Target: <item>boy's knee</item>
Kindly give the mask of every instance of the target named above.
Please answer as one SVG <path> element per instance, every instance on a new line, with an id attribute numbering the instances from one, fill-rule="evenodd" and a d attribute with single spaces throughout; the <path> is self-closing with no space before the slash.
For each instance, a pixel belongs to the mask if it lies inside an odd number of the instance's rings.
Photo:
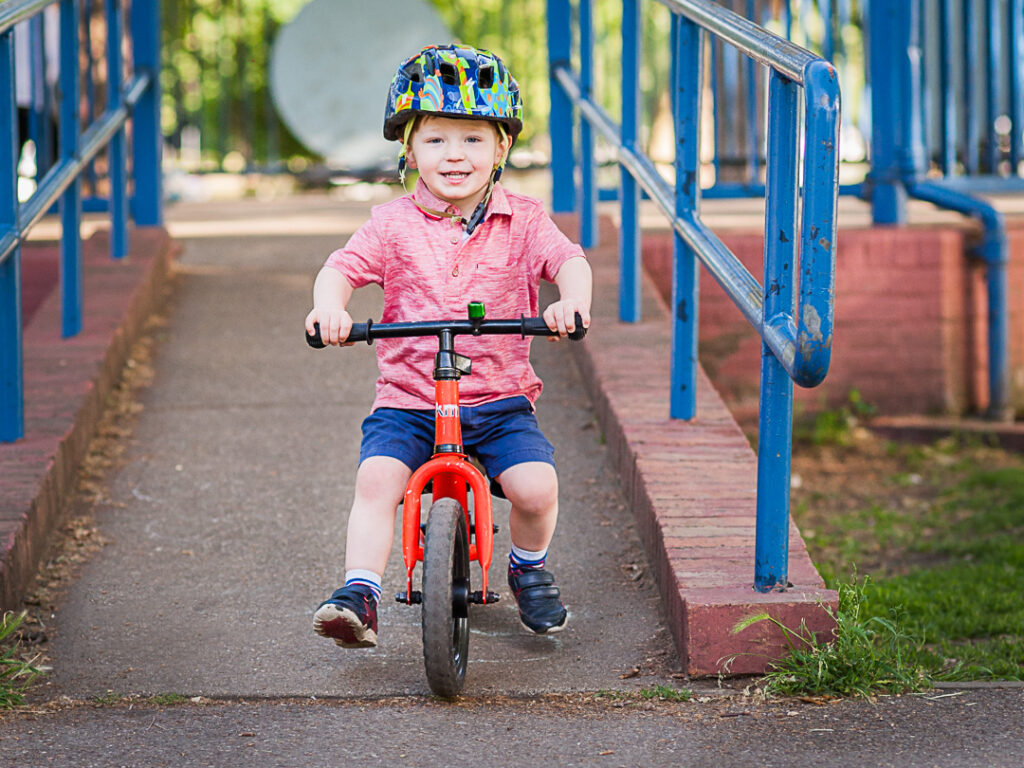
<path id="1" fill-rule="evenodd" d="M 385 456 L 375 456 L 366 459 L 359 466 L 356 477 L 356 495 L 368 494 L 400 498 L 412 471 L 400 460 Z"/>
<path id="2" fill-rule="evenodd" d="M 557 507 L 558 491 L 557 475 L 553 466 L 543 462 L 528 462 L 510 467 L 497 478 L 506 497 L 518 511 L 530 514 L 544 514 Z"/>

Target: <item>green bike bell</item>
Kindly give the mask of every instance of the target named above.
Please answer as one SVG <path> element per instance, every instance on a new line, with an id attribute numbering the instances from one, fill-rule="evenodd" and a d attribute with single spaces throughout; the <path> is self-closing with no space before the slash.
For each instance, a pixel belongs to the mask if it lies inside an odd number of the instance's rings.
<path id="1" fill-rule="evenodd" d="M 482 320 L 485 315 L 485 308 L 483 302 L 477 301 L 473 301 L 468 303 L 468 316 L 470 320 Z"/>

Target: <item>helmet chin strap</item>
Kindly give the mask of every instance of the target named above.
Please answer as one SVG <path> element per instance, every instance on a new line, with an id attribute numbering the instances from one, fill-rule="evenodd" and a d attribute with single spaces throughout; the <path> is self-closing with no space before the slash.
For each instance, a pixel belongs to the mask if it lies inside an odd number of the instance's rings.
<path id="1" fill-rule="evenodd" d="M 420 210 L 430 215 L 442 218 L 450 218 L 458 220 L 464 228 L 467 235 L 471 235 L 475 229 L 483 219 L 495 184 L 501 174 L 501 167 L 495 169 L 488 184 L 485 194 L 468 219 L 458 214 L 432 209 L 422 205 L 412 197 L 412 201 Z"/>

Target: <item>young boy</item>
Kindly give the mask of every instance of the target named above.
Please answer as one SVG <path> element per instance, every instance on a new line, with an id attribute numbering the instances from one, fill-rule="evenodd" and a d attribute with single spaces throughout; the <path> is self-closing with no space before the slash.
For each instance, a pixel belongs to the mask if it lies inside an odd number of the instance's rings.
<path id="1" fill-rule="evenodd" d="M 313 306 L 304 323 L 310 333 L 318 322 L 324 343 L 344 344 L 353 322 L 345 308 L 355 288 L 373 282 L 384 287 L 382 323 L 462 317 L 469 301 L 483 301 L 490 317 L 537 316 L 539 280 L 556 283 L 561 297 L 542 312 L 549 328 L 563 336 L 575 329 L 575 312 L 590 323 L 591 271 L 582 251 L 558 230 L 538 200 L 504 191 L 497 182 L 510 147 L 522 127 L 518 86 L 497 55 L 464 46 L 427 47 L 401 65 L 391 85 L 383 126 L 386 139 L 403 141 L 398 167 L 419 170 L 415 192 L 373 209 L 371 217 L 341 249 L 331 254 L 315 280 Z M 529 362 L 530 340 L 512 336 L 460 337 L 460 352 L 473 360 L 473 375 L 463 379 L 460 396 L 465 448 L 476 455 L 511 503 L 508 579 L 524 626 L 538 634 L 563 629 L 568 615 L 544 559 L 556 525 L 558 487 L 552 447 L 539 429 L 532 408 L 543 387 Z M 372 414 L 364 420 L 360 460 L 347 536 L 345 584 L 315 610 L 314 629 L 343 647 L 374 647 L 377 642 L 377 606 L 381 593 L 381 580 L 392 545 L 395 513 L 411 473 L 431 456 L 434 434 L 433 339 L 380 339 L 376 343 L 380 372 Z"/>

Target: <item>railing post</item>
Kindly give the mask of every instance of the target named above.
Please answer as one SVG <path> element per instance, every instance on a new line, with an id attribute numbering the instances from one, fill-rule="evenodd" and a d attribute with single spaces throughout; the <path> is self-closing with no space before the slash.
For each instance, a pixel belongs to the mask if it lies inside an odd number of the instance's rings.
<path id="1" fill-rule="evenodd" d="M 60 0 L 60 97 L 59 162 L 73 162 L 78 153 L 79 131 L 79 12 L 77 0 Z M 62 196 L 60 206 L 62 223 L 61 258 L 62 334 L 65 338 L 78 334 L 82 327 L 82 304 L 83 296 L 80 228 L 81 220 L 81 178 L 77 174 Z"/>
<path id="2" fill-rule="evenodd" d="M 1017 169 L 1024 158 L 1024 74 L 1021 63 L 1024 59 L 1024 0 L 1011 0 L 1009 32 L 1010 37 L 1008 61 L 1010 70 L 1011 120 L 1010 160 L 1012 169 Z"/>
<path id="3" fill-rule="evenodd" d="M 637 182 L 624 165 L 620 165 L 620 261 L 619 316 L 621 321 L 635 323 L 641 320 L 642 256 L 639 218 L 640 192 Z M 623 146 L 634 151 L 638 150 L 640 99 L 639 79 L 640 73 L 640 41 L 641 19 L 639 0 L 624 0 L 622 26 L 622 100 L 621 137 Z"/>
<path id="4" fill-rule="evenodd" d="M 701 105 L 703 86 L 703 32 L 697 24 L 677 14 L 673 14 L 672 28 L 673 84 L 674 93 L 673 106 L 676 146 L 675 155 L 675 212 L 677 217 L 691 219 L 699 217 L 700 201 L 700 148 L 699 144 Z M 674 235 L 672 309 L 673 316 L 670 389 L 670 414 L 672 418 L 692 420 L 696 415 L 696 374 L 697 368 L 699 271 L 696 254 L 677 231 Z"/>
<path id="5" fill-rule="evenodd" d="M 800 101 L 797 85 L 773 70 L 769 79 L 767 168 L 765 237 L 763 326 L 767 328 L 779 323 L 790 323 L 794 313 L 794 274 L 797 236 L 797 205 L 798 153 L 795 138 L 800 136 Z M 758 453 L 758 478 L 754 586 L 758 592 L 784 590 L 788 584 L 789 502 L 792 437 L 793 382 L 783 366 L 766 344 L 762 342 Z"/>
<path id="6" fill-rule="evenodd" d="M 888 0 L 873 3 L 869 17 L 869 59 L 872 112 L 872 169 L 869 175 L 874 222 L 880 224 L 905 224 L 907 194 L 904 182 L 923 171 L 925 162 L 923 135 L 921 95 L 920 0 Z"/>
<path id="7" fill-rule="evenodd" d="M 986 10 L 987 59 L 985 63 L 986 134 L 988 174 L 999 175 L 999 160 L 1001 153 L 995 127 L 996 120 L 1004 113 L 1001 96 L 1000 79 L 999 75 L 1004 56 L 1003 44 L 1004 40 L 1001 7 L 1006 3 L 986 0 Z"/>
<path id="8" fill-rule="evenodd" d="M 549 83 L 551 102 L 549 121 L 550 127 L 552 187 L 552 203 L 554 212 L 573 212 L 575 208 L 575 198 L 573 122 L 573 108 L 570 100 L 554 77 L 554 67 L 561 65 L 569 66 L 571 62 L 571 15 L 570 0 L 547 0 L 547 34 L 549 65 Z"/>
<path id="9" fill-rule="evenodd" d="M 6 259 L 0 262 L 0 441 L 13 442 L 24 435 L 23 379 L 22 356 L 20 249 L 16 246 Z M 17 123 L 15 99 L 13 32 L 0 33 L 0 154 L 0 235 L 18 231 L 17 162 Z"/>
<path id="10" fill-rule="evenodd" d="M 580 244 L 585 248 L 594 248 L 598 243 L 597 199 L 598 193 L 594 148 L 595 144 L 594 131 L 588 120 L 580 120 L 580 146 L 581 196 Z M 594 43 L 593 20 L 593 0 L 579 0 L 580 56 L 580 82 L 583 97 L 589 100 L 593 98 L 593 53 Z"/>
<path id="11" fill-rule="evenodd" d="M 111 139 L 108 146 L 111 220 L 111 257 L 121 259 L 128 253 L 126 147 L 125 130 L 123 125 Z M 123 34 L 123 15 L 121 5 L 117 0 L 106 0 L 107 40 L 107 109 L 116 110 L 123 105 L 122 85 L 124 78 L 123 58 L 121 49 Z"/>
<path id="12" fill-rule="evenodd" d="M 162 188 L 162 139 L 160 125 L 161 86 L 160 81 L 160 0 L 133 0 L 131 26 L 133 65 L 136 73 L 148 72 L 150 79 L 148 87 L 133 109 L 133 174 L 135 190 L 133 205 L 133 216 L 136 224 L 142 226 L 158 226 L 163 223 Z"/>

